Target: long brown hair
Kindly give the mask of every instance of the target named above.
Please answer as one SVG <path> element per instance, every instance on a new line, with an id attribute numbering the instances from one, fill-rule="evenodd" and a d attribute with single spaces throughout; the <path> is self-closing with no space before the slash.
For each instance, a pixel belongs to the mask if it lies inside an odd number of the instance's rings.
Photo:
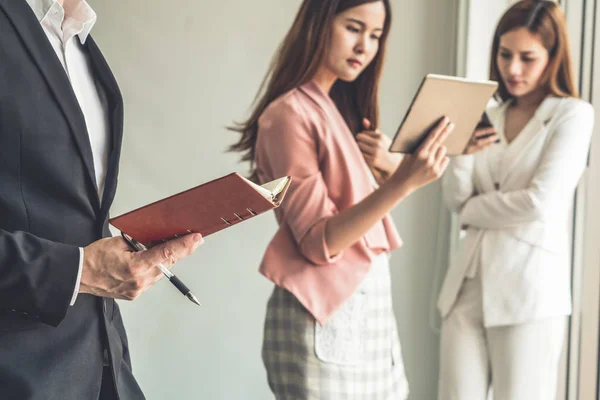
<path id="1" fill-rule="evenodd" d="M 251 180 L 258 181 L 254 167 L 255 147 L 257 139 L 259 118 L 272 101 L 289 91 L 313 79 L 322 63 L 330 43 L 333 22 L 336 15 L 349 9 L 366 3 L 383 2 L 386 10 L 385 25 L 379 40 L 379 49 L 374 59 L 354 82 L 337 81 L 332 88 L 330 94 L 354 135 L 360 130 L 363 118 L 369 119 L 373 126 L 378 126 L 379 115 L 378 98 L 379 83 L 385 55 L 385 45 L 391 23 L 391 8 L 389 0 L 304 0 L 288 33 L 276 53 L 254 101 L 250 117 L 245 122 L 237 123 L 228 129 L 240 133 L 241 137 L 238 142 L 229 147 L 229 151 L 243 152 L 242 161 L 251 161 Z"/>
<path id="2" fill-rule="evenodd" d="M 563 13 L 557 3 L 547 0 L 523 0 L 516 3 L 508 9 L 499 22 L 494 35 L 490 63 L 490 79 L 498 81 L 499 85 L 496 96 L 503 102 L 513 97 L 508 91 L 501 77 L 497 64 L 497 58 L 501 36 L 514 29 L 525 27 L 533 34 L 539 35 L 544 46 L 548 52 L 549 56 L 548 64 L 540 82 L 548 93 L 561 97 L 578 97 L 578 92 L 574 77 L 566 21 Z"/>

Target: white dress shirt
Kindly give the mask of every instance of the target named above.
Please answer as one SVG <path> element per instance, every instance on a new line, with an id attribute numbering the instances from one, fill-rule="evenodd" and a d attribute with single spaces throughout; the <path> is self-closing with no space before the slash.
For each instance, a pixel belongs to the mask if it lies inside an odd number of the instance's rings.
<path id="1" fill-rule="evenodd" d="M 97 85 L 87 56 L 77 41 L 83 45 L 96 21 L 96 14 L 85 0 L 63 0 L 64 7 L 56 0 L 27 0 L 43 29 L 66 73 L 84 116 L 92 152 L 98 195 L 102 202 L 108 159 L 109 127 L 105 94 L 99 85 Z M 74 305 L 79 289 L 84 253 L 80 247 L 79 271 L 71 304 Z"/>

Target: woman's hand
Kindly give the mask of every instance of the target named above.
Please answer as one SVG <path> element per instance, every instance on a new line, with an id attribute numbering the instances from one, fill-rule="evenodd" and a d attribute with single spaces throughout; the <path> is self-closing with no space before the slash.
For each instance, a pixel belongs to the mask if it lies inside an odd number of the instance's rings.
<path id="1" fill-rule="evenodd" d="M 484 150 L 490 147 L 499 141 L 496 129 L 493 127 L 483 127 L 475 130 L 463 154 L 473 154 Z"/>
<path id="2" fill-rule="evenodd" d="M 454 129 L 454 124 L 450 122 L 449 117 L 444 117 L 416 150 L 413 154 L 405 155 L 397 170 L 392 175 L 389 180 L 394 183 L 405 186 L 408 192 L 412 192 L 440 178 L 447 167 L 449 160 L 446 156 L 446 147 L 441 144 Z"/>
<path id="3" fill-rule="evenodd" d="M 383 172 L 385 176 L 389 176 L 396 170 L 404 155 L 397 153 L 392 153 L 388 151 L 391 144 L 391 139 L 386 135 L 377 130 L 372 130 L 372 125 L 369 120 L 365 118 L 363 124 L 365 130 L 356 136 L 357 143 L 369 167 L 374 168 Z"/>

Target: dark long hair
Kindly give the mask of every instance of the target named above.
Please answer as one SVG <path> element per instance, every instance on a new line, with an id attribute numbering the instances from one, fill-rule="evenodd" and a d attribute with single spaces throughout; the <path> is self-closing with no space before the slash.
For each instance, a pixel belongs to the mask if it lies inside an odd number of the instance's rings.
<path id="1" fill-rule="evenodd" d="M 250 117 L 245 121 L 228 128 L 241 134 L 239 141 L 231 146 L 228 150 L 243 153 L 242 161 L 251 161 L 250 180 L 257 181 L 254 163 L 259 118 L 272 101 L 289 91 L 313 79 L 326 55 L 330 42 L 333 22 L 336 15 L 349 9 L 366 3 L 383 2 L 386 10 L 385 25 L 379 41 L 379 49 L 374 59 L 354 82 L 337 81 L 332 88 L 330 94 L 354 135 L 360 130 L 363 118 L 369 119 L 373 126 L 378 126 L 379 115 L 378 99 L 379 83 L 385 55 L 385 45 L 391 25 L 391 8 L 389 0 L 304 0 L 289 31 L 276 53 L 254 101 Z"/>
<path id="2" fill-rule="evenodd" d="M 541 79 L 541 83 L 547 92 L 560 97 L 578 97 L 578 92 L 574 77 L 566 21 L 563 13 L 557 3 L 547 0 L 522 0 L 510 7 L 502 17 L 496 29 L 493 41 L 490 65 L 490 78 L 499 82 L 497 97 L 504 102 L 512 97 L 506 87 L 500 75 L 497 63 L 497 57 L 501 36 L 514 29 L 525 27 L 533 34 L 538 34 L 549 55 L 549 62 Z"/>

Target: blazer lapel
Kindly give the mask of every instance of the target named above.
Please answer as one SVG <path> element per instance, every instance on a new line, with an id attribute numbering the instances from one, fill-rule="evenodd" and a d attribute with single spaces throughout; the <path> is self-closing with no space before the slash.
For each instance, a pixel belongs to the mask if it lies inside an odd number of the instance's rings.
<path id="1" fill-rule="evenodd" d="M 373 176 L 365 159 L 364 158 L 352 133 L 346 122 L 333 101 L 326 93 L 324 93 L 314 81 L 309 81 L 298 88 L 303 92 L 325 113 L 331 126 L 336 127 L 336 133 L 343 136 L 349 140 L 350 145 L 348 149 L 352 154 L 349 153 L 345 155 L 356 163 L 361 163 L 360 172 L 362 179 L 353 182 L 353 186 L 357 188 L 360 193 L 369 193 L 374 189 L 371 183 Z M 359 169 L 355 169 L 353 164 L 353 173 L 358 173 Z"/>
<path id="2" fill-rule="evenodd" d="M 91 147 L 84 117 L 65 71 L 48 40 L 41 26 L 26 1 L 12 1 L 0 0 L 0 5 L 12 21 L 15 29 L 21 37 L 23 42 L 54 95 L 57 102 L 69 126 L 82 158 L 93 188 L 97 188 L 95 177 Z M 96 191 L 94 191 L 95 207 L 99 210 L 99 201 Z"/>
<path id="3" fill-rule="evenodd" d="M 477 178 L 476 182 L 480 187 L 476 188 L 482 193 L 496 190 L 495 186 L 496 182 L 493 178 L 492 172 L 490 168 L 494 168 L 494 166 L 490 164 L 489 158 L 491 152 L 500 151 L 504 151 L 494 146 L 475 155 L 475 161 L 478 167 L 473 170 Z M 506 103 L 499 105 L 487 109 L 486 112 L 488 115 L 492 124 L 498 131 L 499 137 L 503 128 L 503 119 L 504 111 L 506 107 Z"/>
<path id="4" fill-rule="evenodd" d="M 346 168 L 352 171 L 353 177 L 351 186 L 357 199 L 361 200 L 374 190 L 374 179 L 355 139 L 346 122 L 333 101 L 326 92 L 325 94 L 313 80 L 299 87 L 300 90 L 304 93 L 325 113 L 329 126 L 339 137 L 340 144 L 345 151 L 344 155 L 349 164 Z M 375 225 L 367 232 L 363 236 L 367 245 L 372 249 L 386 249 L 390 246 L 384 224 L 390 222 L 383 218 L 382 222 Z M 343 168 L 343 166 L 337 166 Z"/>
<path id="5" fill-rule="evenodd" d="M 105 91 L 107 100 L 107 114 L 109 119 L 110 133 L 110 148 L 107 172 L 102 204 L 102 215 L 107 214 L 115 194 L 116 189 L 118 166 L 122 142 L 123 124 L 123 100 L 117 83 L 106 61 L 97 45 L 90 35 L 84 45 L 88 52 L 95 77 Z"/>
<path id="6" fill-rule="evenodd" d="M 512 173 L 522 158 L 527 155 L 537 157 L 539 154 L 532 154 L 532 148 L 530 145 L 545 128 L 551 117 L 557 103 L 555 98 L 548 97 L 540 105 L 532 117 L 527 123 L 518 135 L 507 147 L 501 163 L 501 174 L 500 185 L 505 186 Z M 500 117 L 500 124 L 501 134 L 504 134 L 506 110 L 505 107 Z"/>
<path id="7" fill-rule="evenodd" d="M 480 193 L 484 193 L 495 190 L 494 185 L 494 181 L 491 174 L 488 158 L 490 151 L 494 151 L 496 149 L 491 148 L 476 155 L 475 162 L 477 166 L 474 169 L 474 173 L 476 178 L 475 183 L 476 190 Z"/>

